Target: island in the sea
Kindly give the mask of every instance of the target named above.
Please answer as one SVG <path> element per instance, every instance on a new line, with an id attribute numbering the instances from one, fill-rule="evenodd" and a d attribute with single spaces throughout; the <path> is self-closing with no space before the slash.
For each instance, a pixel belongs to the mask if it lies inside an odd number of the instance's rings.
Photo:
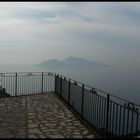
<path id="1" fill-rule="evenodd" d="M 84 67 L 93 68 L 99 67 L 97 68 L 102 67 L 106 67 L 110 66 L 106 64 L 101 64 L 96 62 L 90 61 L 82 58 L 74 57 L 71 56 L 65 59 L 60 61 L 60 60 L 55 59 L 51 59 L 44 61 L 40 62 L 42 63 L 36 64 L 34 65 L 41 67 L 55 68 L 70 67 L 82 67 L 80 68 Z"/>

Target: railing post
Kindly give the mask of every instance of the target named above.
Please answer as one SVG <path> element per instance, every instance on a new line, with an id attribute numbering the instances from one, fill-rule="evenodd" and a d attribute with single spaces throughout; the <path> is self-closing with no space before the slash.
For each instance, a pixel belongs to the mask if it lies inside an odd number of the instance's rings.
<path id="1" fill-rule="evenodd" d="M 81 112 L 82 118 L 83 120 L 83 116 L 84 106 L 84 84 L 82 84 L 82 99 L 81 108 Z"/>
<path id="2" fill-rule="evenodd" d="M 15 96 L 17 96 L 17 73 L 15 73 Z"/>
<path id="3" fill-rule="evenodd" d="M 70 80 L 69 78 L 68 87 L 68 102 L 70 106 Z"/>
<path id="4" fill-rule="evenodd" d="M 43 93 L 43 77 L 44 73 L 42 71 L 42 76 L 41 80 L 42 78 L 41 87 L 41 93 Z"/>
<path id="5" fill-rule="evenodd" d="M 108 121 L 109 117 L 108 119 L 109 115 L 109 106 L 110 96 L 111 95 L 107 94 L 107 103 L 106 116 L 106 133 L 108 133 Z"/>
<path id="6" fill-rule="evenodd" d="M 139 113 L 138 108 L 136 108 L 136 112 L 137 116 L 136 117 L 136 135 L 138 135 L 138 129 L 139 117 Z"/>
<path id="7" fill-rule="evenodd" d="M 60 96 L 62 96 L 62 76 L 61 74 L 60 81 Z"/>
<path id="8" fill-rule="evenodd" d="M 54 93 L 56 93 L 56 75 L 55 73 L 54 84 Z"/>
<path id="9" fill-rule="evenodd" d="M 53 92 L 57 93 L 57 75 L 55 73 L 55 90 L 54 88 L 55 91 Z"/>

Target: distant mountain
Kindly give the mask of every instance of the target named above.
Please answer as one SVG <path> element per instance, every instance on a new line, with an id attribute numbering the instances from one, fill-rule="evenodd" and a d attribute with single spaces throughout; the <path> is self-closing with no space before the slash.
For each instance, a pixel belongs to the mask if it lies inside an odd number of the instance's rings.
<path id="1" fill-rule="evenodd" d="M 63 59 L 63 63 L 68 64 L 66 65 L 70 65 L 82 67 L 104 67 L 108 66 L 104 64 L 100 64 L 95 62 L 93 62 L 82 58 L 72 57 L 73 56 L 69 57 L 64 60 Z"/>
<path id="2" fill-rule="evenodd" d="M 81 58 L 73 57 L 71 57 L 73 56 L 69 57 L 61 61 L 60 61 L 56 59 L 52 59 L 45 61 L 44 61 L 39 64 L 36 65 L 38 66 L 51 68 L 55 68 L 70 67 L 86 67 L 88 68 L 95 67 L 93 68 L 98 67 L 108 67 L 108 65 L 104 64 L 102 64 L 94 62 Z"/>
<path id="3" fill-rule="evenodd" d="M 56 59 L 49 59 L 51 60 L 44 61 L 39 64 L 37 64 L 37 66 L 46 67 L 55 68 L 59 67 L 63 67 L 64 66 L 63 62 L 59 61 Z"/>

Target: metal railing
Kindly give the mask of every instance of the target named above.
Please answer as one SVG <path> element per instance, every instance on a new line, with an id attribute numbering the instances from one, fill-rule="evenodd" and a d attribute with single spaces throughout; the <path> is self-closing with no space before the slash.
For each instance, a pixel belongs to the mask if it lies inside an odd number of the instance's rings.
<path id="1" fill-rule="evenodd" d="M 140 135 L 140 123 L 139 119 L 140 115 L 139 110 L 140 106 L 137 105 L 129 101 L 120 98 L 101 90 L 82 83 L 61 75 L 55 73 L 49 72 L 21 72 L 19 73 L 0 73 L 0 86 L 8 95 L 13 96 L 27 95 L 32 94 L 49 92 L 51 91 L 55 93 L 60 97 L 79 115 L 81 119 L 89 125 L 99 136 L 108 137 L 134 137 Z"/>
<path id="2" fill-rule="evenodd" d="M 103 91 L 84 84 L 82 83 L 58 74 L 55 74 L 55 93 L 56 93 L 66 101 L 79 115 L 82 119 L 88 123 L 93 130 L 100 136 L 107 137 L 135 137 L 139 135 L 140 135 L 140 124 L 139 119 L 140 115 L 139 110 L 140 106 L 128 101 L 115 96 Z"/>
<path id="3" fill-rule="evenodd" d="M 24 95 L 47 92 L 54 91 L 54 75 L 50 72 L 22 72 L 18 73 L 1 73 L 0 75 L 1 87 L 6 89 L 6 93 L 7 93 L 11 96 L 15 96 Z"/>

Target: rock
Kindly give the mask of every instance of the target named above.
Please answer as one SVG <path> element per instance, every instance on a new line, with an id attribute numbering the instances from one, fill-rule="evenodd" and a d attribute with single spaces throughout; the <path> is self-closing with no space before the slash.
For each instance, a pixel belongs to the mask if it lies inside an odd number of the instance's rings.
<path id="1" fill-rule="evenodd" d="M 30 138 L 39 138 L 34 134 L 29 134 L 28 138 L 29 137 Z"/>
<path id="2" fill-rule="evenodd" d="M 39 126 L 36 124 L 28 124 L 28 127 L 31 128 L 37 128 Z"/>

